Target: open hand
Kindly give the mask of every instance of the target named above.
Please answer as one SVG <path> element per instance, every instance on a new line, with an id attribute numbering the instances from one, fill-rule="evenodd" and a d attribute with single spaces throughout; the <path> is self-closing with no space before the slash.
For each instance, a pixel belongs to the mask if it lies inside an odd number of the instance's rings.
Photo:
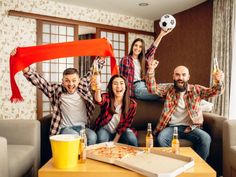
<path id="1" fill-rule="evenodd" d="M 162 28 L 160 34 L 162 37 L 170 33 L 173 29 L 169 29 L 166 31 L 165 32 Z"/>

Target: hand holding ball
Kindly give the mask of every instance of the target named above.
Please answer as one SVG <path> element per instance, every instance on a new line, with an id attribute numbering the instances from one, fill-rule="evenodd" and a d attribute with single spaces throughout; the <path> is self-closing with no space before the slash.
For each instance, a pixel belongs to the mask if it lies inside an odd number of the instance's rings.
<path id="1" fill-rule="evenodd" d="M 159 23 L 160 27 L 165 31 L 167 31 L 167 30 L 175 28 L 176 24 L 176 20 L 175 19 L 172 15 L 166 14 L 162 16 Z"/>

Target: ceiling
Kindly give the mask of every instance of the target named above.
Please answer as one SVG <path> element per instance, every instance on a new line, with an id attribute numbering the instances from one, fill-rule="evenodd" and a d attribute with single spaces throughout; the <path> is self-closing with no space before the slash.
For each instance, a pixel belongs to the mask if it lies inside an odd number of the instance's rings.
<path id="1" fill-rule="evenodd" d="M 195 6 L 201 3 L 207 1 L 205 0 L 54 0 L 52 1 L 61 2 L 67 4 L 80 6 L 83 7 L 92 8 L 106 11 L 116 13 L 147 19 L 152 20 L 156 20 L 160 19 L 161 16 L 168 13 L 168 14 L 172 14 L 172 15 L 190 8 Z M 147 3 L 150 5 L 146 6 L 139 6 L 140 3 Z"/>

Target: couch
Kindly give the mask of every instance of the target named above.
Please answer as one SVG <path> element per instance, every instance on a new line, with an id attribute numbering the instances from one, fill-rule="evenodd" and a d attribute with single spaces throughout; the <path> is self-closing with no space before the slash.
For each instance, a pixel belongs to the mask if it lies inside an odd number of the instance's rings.
<path id="1" fill-rule="evenodd" d="M 236 177 L 236 120 L 228 120 L 224 122 L 223 129 L 223 143 L 224 147 L 223 148 L 223 165 L 224 163 L 223 170 L 223 176 L 226 177 Z"/>
<path id="2" fill-rule="evenodd" d="M 212 166 L 216 170 L 218 175 L 222 175 L 222 142 L 223 126 L 223 122 L 227 119 L 223 117 L 212 113 L 204 113 L 204 123 L 203 127 L 205 131 L 206 131 L 211 135 L 212 141 L 210 152 L 210 154 L 207 160 L 208 164 Z M 159 119 L 163 106 L 163 101 L 146 101 L 136 100 L 138 104 L 137 111 L 134 120 L 132 124 L 133 127 L 138 130 L 138 138 L 139 146 L 145 146 L 145 138 L 147 126 L 148 122 L 152 123 L 152 128 L 155 127 Z M 48 161 L 51 156 L 50 145 L 48 136 L 49 134 L 49 128 L 51 119 L 51 115 L 47 115 L 40 120 L 41 124 L 41 138 L 42 136 L 41 145 L 41 154 L 42 154 L 41 158 L 42 164 Z M 180 140 L 181 146 L 191 146 L 191 142 L 184 140 Z M 99 113 L 99 109 L 97 105 L 94 113 L 92 122 L 95 120 Z"/>
<path id="3" fill-rule="evenodd" d="M 37 172 L 39 168 L 40 162 L 40 125 L 39 121 L 35 120 L 0 120 L 0 177 L 21 177 L 25 176 L 30 177 L 37 177 Z"/>

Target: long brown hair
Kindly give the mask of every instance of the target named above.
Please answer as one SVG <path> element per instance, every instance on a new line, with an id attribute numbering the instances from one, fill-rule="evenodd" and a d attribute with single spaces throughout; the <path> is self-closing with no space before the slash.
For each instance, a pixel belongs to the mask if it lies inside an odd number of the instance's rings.
<path id="1" fill-rule="evenodd" d="M 107 89 L 111 102 L 110 107 L 110 112 L 113 114 L 117 113 L 115 111 L 114 101 L 115 103 L 115 97 L 112 87 L 113 80 L 116 78 L 122 78 L 124 80 L 125 84 L 125 90 L 122 101 L 122 113 L 124 116 L 128 113 L 130 104 L 129 89 L 126 79 L 124 76 L 118 74 L 113 76 L 112 76 L 108 84 Z"/>
<path id="2" fill-rule="evenodd" d="M 145 52 L 145 43 L 143 39 L 139 38 L 138 38 L 134 40 L 131 46 L 129 54 L 131 57 L 133 54 L 133 48 L 136 42 L 140 41 L 142 44 L 142 50 L 140 54 L 138 55 L 138 59 L 140 63 L 141 67 L 141 78 L 143 79 L 145 77 L 146 73 L 146 67 Z"/>

